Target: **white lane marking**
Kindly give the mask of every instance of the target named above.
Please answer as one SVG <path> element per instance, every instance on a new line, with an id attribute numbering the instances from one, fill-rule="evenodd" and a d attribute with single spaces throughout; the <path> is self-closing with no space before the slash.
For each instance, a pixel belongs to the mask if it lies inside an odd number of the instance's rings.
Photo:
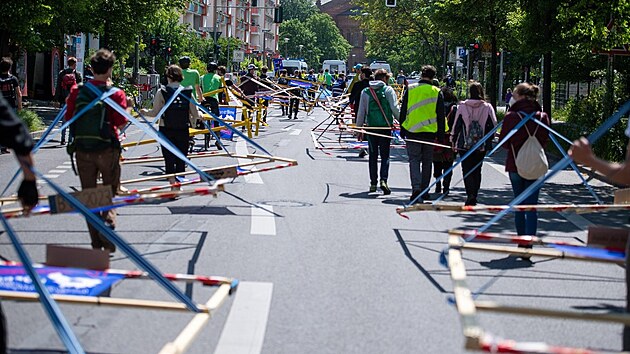
<path id="1" fill-rule="evenodd" d="M 251 222 L 250 233 L 253 235 L 263 235 L 276 236 L 276 225 L 274 212 L 272 206 L 264 205 L 253 205 L 251 208 Z"/>
<path id="2" fill-rule="evenodd" d="M 52 179 L 59 177 L 59 175 L 49 174 L 44 174 L 43 176 L 47 178 Z"/>
<path id="3" fill-rule="evenodd" d="M 72 162 L 70 161 L 67 161 L 63 162 L 63 165 L 67 165 L 71 166 L 72 164 Z"/>
<path id="4" fill-rule="evenodd" d="M 261 177 L 258 173 L 249 174 L 244 176 L 246 183 L 257 184 L 264 184 L 264 183 Z M 249 152 L 245 140 L 239 139 L 236 145 L 236 153 L 239 155 L 247 155 Z M 243 159 L 239 158 L 237 163 L 242 164 L 251 161 L 247 159 Z M 256 168 L 252 166 L 251 170 L 256 170 Z"/>
<path id="5" fill-rule="evenodd" d="M 273 283 L 253 282 L 241 282 L 238 287 L 235 298 L 220 337 L 216 348 L 213 354 L 257 354 L 261 352 L 263 344 L 270 310 L 273 287 Z"/>
<path id="6" fill-rule="evenodd" d="M 580 229 L 585 230 L 591 225 L 591 222 L 579 215 L 575 213 L 559 212 L 565 219 Z M 546 204 L 558 205 L 560 203 L 545 192 L 541 191 L 539 195 L 540 199 Z M 505 167 L 491 162 L 484 162 L 489 165 L 509 179 L 509 174 L 505 171 Z"/>
<path id="7" fill-rule="evenodd" d="M 302 129 L 292 129 L 294 130 L 290 133 L 288 134 L 291 135 L 299 135 L 302 131 Z"/>
<path id="8" fill-rule="evenodd" d="M 65 170 L 59 169 L 51 169 L 53 170 L 49 170 L 48 173 L 59 174 L 61 174 L 67 172 L 67 170 L 63 169 Z"/>
<path id="9" fill-rule="evenodd" d="M 54 168 L 56 169 L 70 169 L 73 167 L 70 165 L 60 165 L 56 167 Z"/>

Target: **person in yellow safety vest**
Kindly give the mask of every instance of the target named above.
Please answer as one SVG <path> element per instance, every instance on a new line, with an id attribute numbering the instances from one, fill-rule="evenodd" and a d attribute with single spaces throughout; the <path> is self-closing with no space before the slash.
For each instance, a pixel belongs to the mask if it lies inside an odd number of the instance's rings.
<path id="1" fill-rule="evenodd" d="M 362 64 L 357 64 L 354 66 L 354 70 L 355 74 L 352 80 L 347 89 L 347 92 L 352 92 L 352 88 L 353 88 L 355 83 L 361 80 L 360 79 L 361 70 L 363 66 Z"/>
<path id="2" fill-rule="evenodd" d="M 321 86 L 322 85 L 325 83 L 325 79 L 324 72 L 321 68 L 317 77 L 317 80 Z"/>
<path id="3" fill-rule="evenodd" d="M 403 96 L 400 118 L 401 130 L 401 136 L 406 139 L 431 142 L 437 140 L 442 142 L 445 131 L 445 118 L 442 93 L 439 88 L 433 85 L 432 81 L 436 74 L 436 68 L 430 65 L 424 65 L 421 71 L 421 79 L 417 84 L 409 85 Z M 419 196 L 424 200 L 430 200 L 430 194 L 426 192 L 420 196 L 421 192 L 425 190 L 429 185 L 432 175 L 433 145 L 407 141 L 406 144 L 409 163 L 412 192 L 410 201 L 414 201 Z"/>

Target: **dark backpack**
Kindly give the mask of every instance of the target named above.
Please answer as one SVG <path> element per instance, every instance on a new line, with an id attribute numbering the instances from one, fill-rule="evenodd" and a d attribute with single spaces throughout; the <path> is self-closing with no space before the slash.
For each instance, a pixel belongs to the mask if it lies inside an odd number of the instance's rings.
<path id="1" fill-rule="evenodd" d="M 184 130 L 188 130 L 189 124 L 189 100 L 181 95 L 191 98 L 192 96 L 192 89 L 183 89 L 166 110 L 163 116 L 164 127 L 169 129 Z M 165 102 L 168 102 L 176 90 L 170 86 L 166 86 L 161 89 L 161 92 L 164 98 Z"/>
<path id="2" fill-rule="evenodd" d="M 464 149 L 470 149 L 482 139 L 484 135 L 483 129 L 479 123 L 480 121 L 472 120 L 466 133 L 464 140 Z"/>
<path id="3" fill-rule="evenodd" d="M 110 147 L 120 147 L 120 142 L 116 139 L 108 118 L 106 103 L 100 100 L 99 102 L 70 125 L 70 142 L 68 151 L 71 155 L 74 150 L 89 152 L 95 152 L 104 150 Z M 83 85 L 80 85 L 75 103 L 75 114 L 79 112 L 97 98 L 96 94 Z M 110 90 L 119 90 L 118 88 L 105 86 L 95 86 L 102 92 L 106 92 Z"/>
<path id="4" fill-rule="evenodd" d="M 15 77 L 11 75 L 7 75 L 9 76 L 5 78 L 0 78 L 0 90 L 3 96 L 9 103 L 13 108 L 17 107 L 17 97 L 15 85 Z"/>

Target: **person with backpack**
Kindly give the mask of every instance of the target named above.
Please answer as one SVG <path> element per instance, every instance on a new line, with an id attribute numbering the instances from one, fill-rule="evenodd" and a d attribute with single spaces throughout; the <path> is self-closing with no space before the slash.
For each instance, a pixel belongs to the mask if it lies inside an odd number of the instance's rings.
<path id="1" fill-rule="evenodd" d="M 360 80 L 353 87 L 350 93 L 349 104 L 351 106 L 353 113 L 356 117 L 357 112 L 360 105 L 362 91 L 369 86 L 369 84 L 372 78 L 372 71 L 369 67 L 361 68 Z M 367 150 L 361 148 L 358 155 L 359 158 L 364 158 L 367 154 Z M 360 141 L 362 139 L 357 139 Z M 358 137 L 361 138 L 361 136 Z"/>
<path id="2" fill-rule="evenodd" d="M 82 189 L 93 188 L 97 187 L 97 178 L 101 175 L 103 185 L 110 186 L 114 196 L 118 191 L 120 180 L 120 159 L 121 147 L 119 139 L 119 129 L 126 125 L 127 119 L 104 102 L 100 101 L 73 123 L 70 127 L 70 136 L 68 151 L 76 155 L 76 165 Z M 111 80 L 113 66 L 116 59 L 114 54 L 106 49 L 100 49 L 90 59 L 95 78 L 84 84 L 73 87 L 66 101 L 67 111 L 64 117 L 66 121 L 71 119 L 74 115 L 100 96 L 93 91 L 93 88 L 102 93 L 115 91 L 109 98 L 129 113 L 133 104 L 133 100 L 125 95 L 124 91 L 112 86 L 107 82 Z M 116 250 L 115 245 L 88 223 L 91 240 L 91 244 L 94 249 L 105 249 L 112 253 Z M 114 209 L 98 213 L 108 226 L 114 229 L 116 224 L 116 213 Z"/>
<path id="3" fill-rule="evenodd" d="M 187 156 L 189 140 L 189 127 L 193 127 L 196 120 L 200 118 L 195 104 L 187 98 L 191 98 L 193 90 L 187 85 L 173 101 L 160 118 L 159 123 L 159 132 L 174 145 L 183 155 Z M 166 74 L 169 84 L 161 88 L 154 98 L 153 106 L 151 110 L 143 110 L 142 112 L 149 116 L 156 116 L 181 85 L 183 78 L 182 69 L 176 65 L 172 65 L 167 68 Z M 162 146 L 162 152 L 165 163 L 165 173 L 168 174 L 180 173 L 185 171 L 186 163 Z M 179 191 L 181 187 L 174 185 L 176 182 L 176 177 L 168 177 L 168 181 L 172 186 L 171 191 Z"/>
<path id="4" fill-rule="evenodd" d="M 77 61 L 76 57 L 69 57 L 67 60 L 68 67 L 60 71 L 58 74 L 55 92 L 55 100 L 59 105 L 61 109 L 66 105 L 66 100 L 72 88 L 83 81 L 81 75 L 76 69 Z M 66 145 L 66 129 L 63 129 L 61 133 L 61 145 Z"/>
<path id="5" fill-rule="evenodd" d="M 357 127 L 360 128 L 366 126 L 365 130 L 372 133 L 389 135 L 393 126 L 393 118 L 398 119 L 400 114 L 397 105 L 397 97 L 395 91 L 391 86 L 387 86 L 389 75 L 387 71 L 383 69 L 378 69 L 374 76 L 375 81 L 370 81 L 369 86 L 362 91 L 362 96 L 360 105 L 357 112 Z M 391 194 L 391 190 L 387 184 L 389 167 L 390 150 L 391 138 L 367 134 L 367 138 L 369 150 L 369 163 L 370 185 L 369 192 L 375 192 L 377 188 L 377 183 L 379 175 L 377 169 L 378 157 L 381 156 L 380 177 L 380 188 L 385 196 Z M 370 130 L 369 127 L 380 128 Z M 391 128 L 389 130 L 381 128 Z"/>
<path id="6" fill-rule="evenodd" d="M 0 91 L 5 99 L 13 110 L 17 112 L 22 109 L 22 95 L 18 79 L 10 73 L 13 62 L 9 57 L 3 57 L 0 61 Z M 4 154 L 9 153 L 9 150 L 0 144 L 0 154 Z"/>
<path id="7" fill-rule="evenodd" d="M 484 92 L 483 87 L 479 82 L 473 81 L 469 84 L 469 98 L 459 104 L 454 112 L 455 119 L 452 138 L 454 150 L 462 157 L 488 133 L 497 123 L 495 111 L 491 104 L 484 100 Z M 461 162 L 463 176 L 467 176 L 464 180 L 467 198 L 464 205 L 471 206 L 477 205 L 478 200 L 478 194 L 481 185 L 482 171 L 482 162 L 486 153 L 492 149 L 492 139 L 488 139 L 474 152 Z"/>
<path id="8" fill-rule="evenodd" d="M 420 142 L 407 141 L 406 145 L 409 162 L 410 175 L 412 191 L 410 201 L 414 201 L 419 196 L 424 200 L 430 200 L 431 196 L 428 192 L 421 194 L 429 185 L 432 175 L 433 145 L 420 143 L 425 142 L 443 141 L 445 130 L 444 100 L 443 95 L 439 88 L 432 84 L 436 74 L 436 68 L 430 65 L 424 65 L 421 70 L 421 80 L 417 83 L 408 86 L 403 95 L 400 118 L 401 132 L 401 138 L 415 140 Z"/>
<path id="9" fill-rule="evenodd" d="M 548 143 L 549 132 L 533 121 L 528 121 L 502 145 L 507 151 L 505 167 L 506 172 L 508 172 L 513 191 L 515 197 L 519 195 L 548 170 L 548 164 L 544 152 L 544 146 Z M 505 140 L 507 135 L 525 116 L 534 113 L 533 119 L 537 119 L 550 127 L 550 119 L 537 101 L 539 90 L 538 86 L 528 83 L 521 83 L 515 87 L 512 92 L 513 104 L 504 119 L 499 141 Z M 537 211 L 532 211 L 514 213 L 517 235 L 536 235 L 537 229 Z M 537 189 L 521 203 L 525 205 L 537 205 L 539 193 Z"/>

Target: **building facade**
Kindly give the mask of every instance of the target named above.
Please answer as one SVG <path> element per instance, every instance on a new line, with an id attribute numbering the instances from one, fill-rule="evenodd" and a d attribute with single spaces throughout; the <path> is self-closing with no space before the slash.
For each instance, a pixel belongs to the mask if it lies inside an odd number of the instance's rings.
<path id="1" fill-rule="evenodd" d="M 352 4 L 350 0 L 332 0 L 323 4 L 319 0 L 315 3 L 321 11 L 330 15 L 334 20 L 342 35 L 350 44 L 352 48 L 348 58 L 346 59 L 349 66 L 353 66 L 358 63 L 367 63 L 365 48 L 366 37 L 363 31 L 360 27 L 360 22 L 352 17 L 362 15 L 362 9 L 358 6 Z"/>
<path id="2" fill-rule="evenodd" d="M 279 0 L 258 0 L 256 6 L 252 6 L 252 0 L 195 0 L 189 2 L 188 7 L 179 20 L 183 23 L 191 24 L 191 28 L 203 36 L 213 37 L 215 28 L 219 29 L 217 36 L 228 38 L 235 38 L 244 42 L 243 48 L 233 48 L 244 50 L 249 57 L 256 57 L 260 60 L 264 57 L 272 58 L 278 56 L 278 38 L 279 24 L 274 23 L 274 8 L 279 6 Z"/>

